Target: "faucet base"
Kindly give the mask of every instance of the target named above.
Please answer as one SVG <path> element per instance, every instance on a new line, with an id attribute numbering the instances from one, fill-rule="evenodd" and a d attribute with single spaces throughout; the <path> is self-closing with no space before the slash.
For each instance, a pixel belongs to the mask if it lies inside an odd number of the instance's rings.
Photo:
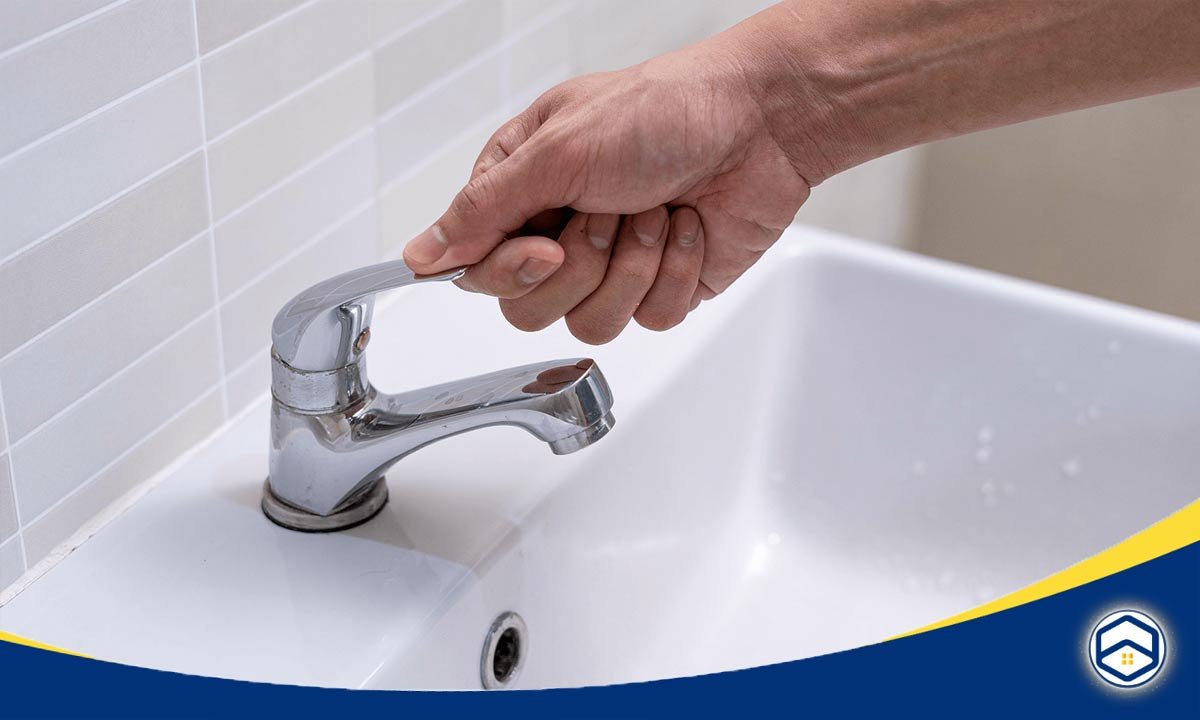
<path id="1" fill-rule="evenodd" d="M 381 478 L 358 495 L 357 499 L 343 509 L 327 516 L 318 515 L 298 508 L 285 502 L 271 491 L 269 480 L 264 482 L 261 508 L 268 519 L 280 526 L 293 530 L 316 533 L 336 531 L 351 528 L 370 520 L 384 507 L 388 499 L 388 491 L 385 478 Z"/>

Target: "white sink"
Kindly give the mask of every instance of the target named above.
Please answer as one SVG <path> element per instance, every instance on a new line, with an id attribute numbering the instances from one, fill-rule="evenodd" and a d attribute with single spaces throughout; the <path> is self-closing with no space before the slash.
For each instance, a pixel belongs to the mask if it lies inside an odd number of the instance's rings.
<path id="1" fill-rule="evenodd" d="M 407 457 L 389 474 L 392 501 L 380 516 L 357 529 L 330 535 L 304 535 L 273 526 L 257 509 L 266 463 L 267 419 L 265 401 L 162 480 L 161 485 L 0 609 L 0 628 L 101 658 L 188 672 L 267 681 L 354 687 L 480 687 L 480 652 L 487 628 L 501 612 L 517 611 L 529 629 L 524 665 L 515 687 L 599 684 L 711 672 L 795 659 L 876 642 L 1015 590 L 1112 545 L 1200 496 L 1200 326 L 1190 323 L 797 228 L 729 293 L 665 336 L 634 330 L 609 346 L 585 350 L 561 329 L 528 336 L 504 326 L 490 300 L 447 289 L 423 289 L 377 314 L 371 378 L 393 391 L 524 362 L 591 354 L 605 371 L 616 397 L 617 428 L 597 446 L 560 458 L 517 429 L 496 428 L 452 438 Z M 421 316 L 436 301 L 438 318 Z"/>

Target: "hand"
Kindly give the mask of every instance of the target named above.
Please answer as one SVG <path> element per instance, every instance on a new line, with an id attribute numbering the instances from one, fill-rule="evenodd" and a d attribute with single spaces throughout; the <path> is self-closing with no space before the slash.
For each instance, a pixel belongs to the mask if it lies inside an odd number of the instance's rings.
<path id="1" fill-rule="evenodd" d="M 429 273 L 471 264 L 460 286 L 500 297 L 502 311 L 512 324 L 524 330 L 540 330 L 564 316 L 573 335 L 594 345 L 614 339 L 632 318 L 649 329 L 664 330 L 677 324 L 701 301 L 724 291 L 778 239 L 808 195 L 809 187 L 773 137 L 733 50 L 720 37 L 622 71 L 584 76 L 556 86 L 496 132 L 479 155 L 470 180 L 440 219 L 406 246 L 403 257 L 416 272 Z M 546 212 L 561 207 L 576 211 L 559 233 L 545 232 Z"/>

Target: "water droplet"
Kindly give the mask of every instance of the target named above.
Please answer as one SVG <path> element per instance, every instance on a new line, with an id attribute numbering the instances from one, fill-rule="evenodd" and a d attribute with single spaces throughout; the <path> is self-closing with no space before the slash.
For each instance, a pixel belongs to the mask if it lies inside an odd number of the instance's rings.
<path id="1" fill-rule="evenodd" d="M 1007 496 L 1012 496 L 1016 494 L 1016 485 L 1011 482 L 1005 482 L 1002 486 L 1003 493 Z"/>
<path id="2" fill-rule="evenodd" d="M 1079 460 L 1073 458 L 1065 461 L 1061 464 L 1061 472 L 1065 477 L 1072 478 L 1078 477 L 1081 472 L 1081 466 Z"/>
<path id="3" fill-rule="evenodd" d="M 981 491 L 985 494 L 994 494 L 996 490 L 996 485 L 994 481 L 990 479 L 986 479 L 988 480 L 984 480 L 980 487 Z"/>
<path id="4" fill-rule="evenodd" d="M 917 477 L 921 477 L 925 476 L 928 470 L 927 464 L 923 460 L 918 460 L 912 463 L 910 470 L 913 476 Z"/>
<path id="5" fill-rule="evenodd" d="M 1067 389 L 1067 384 L 1063 381 L 1055 381 L 1053 388 L 1054 392 L 1061 395 L 1066 393 Z"/>
<path id="6" fill-rule="evenodd" d="M 993 428 L 989 425 L 985 425 L 980 428 L 977 434 L 977 439 L 980 445 L 984 445 L 988 444 L 992 441 L 994 434 Z"/>
<path id="7" fill-rule="evenodd" d="M 780 544 L 781 540 L 780 533 L 772 532 L 767 535 L 767 544 L 770 546 L 776 546 Z"/>
<path id="8" fill-rule="evenodd" d="M 1099 405 L 1093 404 L 1087 408 L 1086 413 L 1088 417 L 1092 420 L 1096 419 L 1101 415 Z"/>
<path id="9" fill-rule="evenodd" d="M 992 448 L 989 446 L 984 446 L 977 449 L 974 456 L 976 463 L 982 465 L 987 464 L 990 460 L 992 456 Z"/>
<path id="10" fill-rule="evenodd" d="M 1075 418 L 1075 421 L 1078 426 L 1085 426 L 1089 423 L 1090 417 L 1086 412 L 1078 412 Z"/>
<path id="11" fill-rule="evenodd" d="M 994 598 L 996 594 L 994 589 L 990 586 L 984 585 L 978 587 L 975 591 L 975 598 L 977 602 L 985 602 Z"/>
<path id="12" fill-rule="evenodd" d="M 1109 354 L 1113 356 L 1119 355 L 1121 353 L 1122 347 L 1121 343 L 1116 339 L 1108 341 L 1107 348 Z"/>

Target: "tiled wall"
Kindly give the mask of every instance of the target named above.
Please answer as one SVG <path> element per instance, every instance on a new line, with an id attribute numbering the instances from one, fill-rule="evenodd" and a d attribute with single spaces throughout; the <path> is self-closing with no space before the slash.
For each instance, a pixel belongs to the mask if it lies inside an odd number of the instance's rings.
<path id="1" fill-rule="evenodd" d="M 199 442 L 268 390 L 268 322 L 287 297 L 329 274 L 397 255 L 403 243 L 442 211 L 492 130 L 552 84 L 578 73 L 622 67 L 720 30 L 769 3 L 765 0 L 88 0 L 0 0 L 0 512 L 0 589 L 14 581 L 102 509 Z M 907 221 L 907 180 L 916 164 L 911 154 L 900 154 L 828 181 L 802 213 L 802 219 L 888 242 L 903 242 Z"/>
<path id="2" fill-rule="evenodd" d="M 0 0 L 0 589 L 12 582 L 106 506 L 182 454 L 268 390 L 268 323 L 283 300 L 330 273 L 398 254 L 401 244 L 442 210 L 493 128 L 553 83 L 580 72 L 621 67 L 719 30 L 767 3 L 763 0 L 556 0 Z"/>

